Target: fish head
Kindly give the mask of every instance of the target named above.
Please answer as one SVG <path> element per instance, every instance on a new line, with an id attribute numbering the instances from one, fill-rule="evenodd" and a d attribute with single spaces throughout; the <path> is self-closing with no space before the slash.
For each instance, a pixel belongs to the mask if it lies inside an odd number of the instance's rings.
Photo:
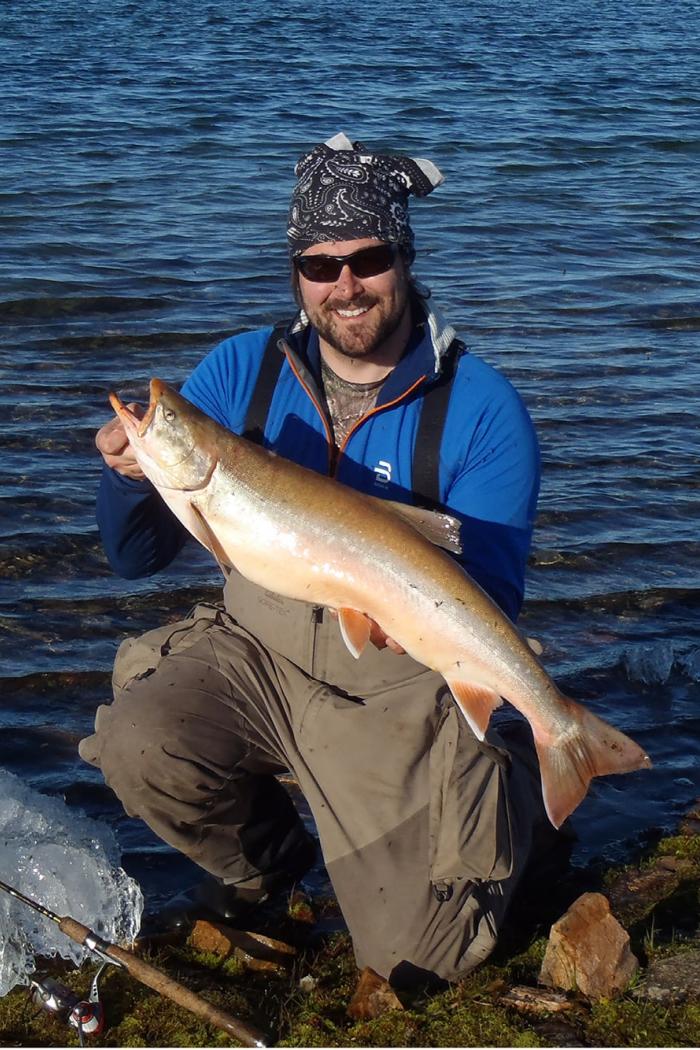
<path id="1" fill-rule="evenodd" d="M 217 463 L 216 446 L 208 437 L 210 420 L 193 405 L 160 379 L 153 378 L 150 383 L 150 402 L 144 417 L 140 418 L 113 393 L 109 395 L 110 403 L 123 425 L 127 437 L 142 470 L 157 488 L 176 489 L 191 491 L 204 487 L 208 482 Z"/>

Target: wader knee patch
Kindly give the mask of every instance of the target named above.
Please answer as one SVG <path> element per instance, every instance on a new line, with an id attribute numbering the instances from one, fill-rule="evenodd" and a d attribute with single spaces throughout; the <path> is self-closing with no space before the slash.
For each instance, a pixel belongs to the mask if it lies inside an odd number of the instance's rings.
<path id="1" fill-rule="evenodd" d="M 183 651 L 190 647 L 211 627 L 220 624 L 221 607 L 208 603 L 199 603 L 191 611 L 185 619 L 151 630 L 140 636 L 125 639 L 119 648 L 115 661 L 112 679 L 115 696 L 125 688 L 129 682 L 150 676 L 157 669 L 161 661 L 170 654 Z"/>

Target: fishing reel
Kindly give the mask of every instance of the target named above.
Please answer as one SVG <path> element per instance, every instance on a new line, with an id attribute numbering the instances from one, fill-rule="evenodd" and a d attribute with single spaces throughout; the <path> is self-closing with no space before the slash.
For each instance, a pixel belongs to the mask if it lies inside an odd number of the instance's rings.
<path id="1" fill-rule="evenodd" d="M 88 1000 L 83 1000 L 70 989 L 53 978 L 37 976 L 29 982 L 29 997 L 33 1003 L 46 1011 L 63 1017 L 69 1024 L 77 1029 L 80 1045 L 84 1046 L 84 1035 L 95 1036 L 102 1032 L 104 1025 L 104 1011 L 99 995 L 99 979 L 107 964 L 103 963 L 93 977 Z"/>

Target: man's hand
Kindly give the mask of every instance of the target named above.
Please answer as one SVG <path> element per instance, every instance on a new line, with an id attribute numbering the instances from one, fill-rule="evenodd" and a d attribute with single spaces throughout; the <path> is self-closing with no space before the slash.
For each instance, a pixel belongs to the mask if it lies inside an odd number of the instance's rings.
<path id="1" fill-rule="evenodd" d="M 115 417 L 98 431 L 95 442 L 106 464 L 123 476 L 138 480 L 144 480 L 145 476 L 138 463 L 129 443 L 123 426 L 120 420 Z M 143 408 L 135 403 L 130 403 L 127 407 L 139 418 L 143 418 L 144 412 Z"/>
<path id="2" fill-rule="evenodd" d="M 378 623 L 370 618 L 371 629 L 370 632 L 370 640 L 375 647 L 380 650 L 386 647 L 398 655 L 403 655 L 406 651 L 400 644 L 386 634 L 381 628 Z"/>
<path id="3" fill-rule="evenodd" d="M 393 639 L 386 635 L 377 622 L 367 616 L 370 624 L 370 633 L 369 640 L 376 648 L 380 650 L 387 647 L 399 656 L 405 654 L 406 650 Z M 338 620 L 338 611 L 330 607 L 328 610 L 332 618 Z"/>

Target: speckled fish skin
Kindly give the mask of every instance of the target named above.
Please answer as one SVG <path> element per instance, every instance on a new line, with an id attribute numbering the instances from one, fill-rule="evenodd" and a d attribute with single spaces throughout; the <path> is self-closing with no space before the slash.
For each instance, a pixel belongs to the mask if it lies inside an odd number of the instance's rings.
<path id="1" fill-rule="evenodd" d="M 415 659 L 443 676 L 478 739 L 483 739 L 492 711 L 505 697 L 527 718 L 532 729 L 539 760 L 545 806 L 551 823 L 557 828 L 584 798 L 592 777 L 651 766 L 649 758 L 635 742 L 560 692 L 515 626 L 447 553 L 435 546 L 382 502 L 295 464 L 231 433 L 195 408 L 160 380 L 152 379 L 150 408 L 140 421 L 112 394 L 109 399 L 123 423 L 139 464 L 172 510 L 224 566 L 233 566 L 252 582 L 285 596 L 339 609 L 342 634 L 352 652 L 359 657 L 368 640 L 371 617 Z"/>

